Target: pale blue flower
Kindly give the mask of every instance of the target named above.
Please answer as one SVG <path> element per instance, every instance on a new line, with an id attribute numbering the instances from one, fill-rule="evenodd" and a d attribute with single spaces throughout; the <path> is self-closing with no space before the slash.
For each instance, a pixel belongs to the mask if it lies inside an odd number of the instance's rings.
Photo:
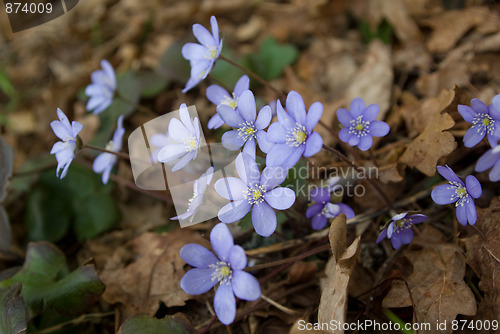
<path id="1" fill-rule="evenodd" d="M 190 61 L 191 69 L 191 75 L 185 87 L 182 91 L 184 93 L 191 89 L 204 79 L 206 78 L 220 54 L 222 47 L 222 39 L 219 40 L 219 30 L 216 18 L 213 15 L 210 20 L 212 29 L 212 34 L 206 28 L 199 24 L 193 24 L 193 32 L 200 44 L 194 43 L 188 43 L 183 46 L 182 50 L 182 54 L 184 58 Z"/>
<path id="2" fill-rule="evenodd" d="M 83 125 L 75 121 L 70 124 L 68 119 L 61 109 L 57 108 L 57 114 L 60 121 L 52 121 L 50 125 L 56 136 L 62 140 L 55 143 L 52 148 L 50 154 L 54 154 L 58 163 L 56 171 L 56 176 L 59 176 L 62 180 L 66 175 L 69 167 L 75 156 L 75 153 L 78 133 L 83 129 Z M 62 172 L 60 174 L 61 168 Z"/>
<path id="3" fill-rule="evenodd" d="M 219 223 L 212 230 L 210 234 L 210 241 L 216 256 L 203 246 L 196 244 L 188 244 L 180 250 L 180 256 L 185 262 L 194 267 L 185 274 L 181 281 L 181 288 L 190 295 L 198 295 L 207 292 L 218 283 L 220 283 L 215 293 L 214 302 L 214 310 L 219 320 L 224 324 L 228 325 L 234 321 L 236 313 L 236 301 L 235 296 L 243 300 L 254 301 L 260 298 L 261 291 L 258 279 L 243 270 L 247 265 L 247 258 L 244 249 L 238 245 L 234 245 L 233 237 L 225 224 Z"/>
<path id="4" fill-rule="evenodd" d="M 193 195 L 189 201 L 188 207 L 186 212 L 175 217 L 171 218 L 171 220 L 183 220 L 188 218 L 192 216 L 200 207 L 203 203 L 204 195 L 207 188 L 210 184 L 212 180 L 214 171 L 214 167 L 209 167 L 205 173 L 201 175 L 198 179 L 195 180 L 193 186 Z"/>
<path id="5" fill-rule="evenodd" d="M 221 105 L 225 105 L 229 107 L 235 111 L 238 106 L 239 98 L 241 94 L 245 91 L 249 89 L 250 80 L 247 75 L 243 75 L 237 82 L 234 88 L 234 92 L 231 94 L 225 89 L 217 85 L 212 85 L 208 87 L 206 93 L 207 97 L 211 102 L 217 106 Z M 223 125 L 224 122 L 217 112 L 208 122 L 208 129 L 216 129 Z"/>
<path id="6" fill-rule="evenodd" d="M 87 111 L 93 111 L 94 114 L 98 114 L 103 111 L 112 103 L 117 86 L 115 73 L 110 63 L 106 60 L 101 61 L 102 70 L 94 71 L 91 75 L 92 83 L 86 87 L 85 94 L 90 97 L 86 107 Z"/>
<path id="7" fill-rule="evenodd" d="M 110 173 L 117 160 L 117 156 L 111 153 L 103 152 L 96 157 L 93 164 L 93 171 L 99 174 L 102 173 L 102 180 L 103 184 L 107 184 L 109 180 Z M 106 149 L 113 152 L 119 152 L 122 147 L 122 138 L 126 130 L 123 127 L 123 115 L 120 115 L 117 121 L 117 127 L 114 133 L 111 141 L 107 144 Z"/>
<path id="8" fill-rule="evenodd" d="M 472 124 L 471 128 L 465 133 L 463 140 L 466 147 L 472 147 L 477 144 L 487 135 L 490 145 L 494 146 L 500 138 L 500 126 L 498 126 L 500 121 L 500 109 L 495 108 L 493 105 L 488 106 L 479 99 L 476 98 L 471 100 L 471 107 L 464 105 L 458 105 L 458 111 L 467 122 Z"/>

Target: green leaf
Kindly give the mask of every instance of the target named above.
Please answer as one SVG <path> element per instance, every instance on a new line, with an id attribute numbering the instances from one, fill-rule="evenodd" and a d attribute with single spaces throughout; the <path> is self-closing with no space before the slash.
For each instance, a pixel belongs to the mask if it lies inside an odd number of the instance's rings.
<path id="1" fill-rule="evenodd" d="M 120 219 L 120 212 L 113 199 L 108 195 L 98 194 L 87 198 L 86 200 L 75 202 L 75 211 L 76 219 L 74 229 L 75 234 L 79 240 L 90 239 L 113 227 L 116 222 Z"/>
<path id="2" fill-rule="evenodd" d="M 218 60 L 210 74 L 212 76 L 216 79 L 223 83 L 231 89 L 233 88 L 240 77 L 245 74 L 244 72 L 225 61 Z M 220 53 L 227 58 L 231 59 L 242 66 L 245 66 L 244 60 L 237 59 L 233 56 L 233 52 L 229 47 L 224 47 Z"/>
<path id="3" fill-rule="evenodd" d="M 125 334 L 155 334 L 159 333 L 170 334 L 186 334 L 195 333 L 194 329 L 188 321 L 178 316 L 166 316 L 165 318 L 161 319 L 152 318 L 146 315 L 137 315 L 129 318 L 124 322 L 118 333 Z"/>
<path id="4" fill-rule="evenodd" d="M 156 96 L 166 89 L 170 83 L 168 79 L 157 72 L 146 72 L 138 75 L 138 78 L 141 84 L 141 96 L 145 98 L 151 98 Z"/>
<path id="5" fill-rule="evenodd" d="M 64 255 L 58 248 L 48 242 L 38 242 L 28 244 L 25 263 L 18 273 L 0 283 L 0 287 L 8 287 L 18 283 L 23 283 L 21 292 L 29 311 L 30 317 L 34 316 L 51 306 L 63 315 L 74 315 L 82 313 L 87 307 L 97 301 L 105 287 L 98 277 L 93 265 L 85 265 L 67 275 L 68 271 Z"/>
<path id="6" fill-rule="evenodd" d="M 112 184 L 103 185 L 100 177 L 91 170 L 78 164 L 72 163 L 66 177 L 61 180 L 56 177 L 53 170 L 48 170 L 40 176 L 38 184 L 28 195 L 25 218 L 25 223 L 27 228 L 29 240 L 45 240 L 53 242 L 61 240 L 67 233 L 71 225 L 78 240 L 84 240 L 95 236 L 111 228 L 120 218 L 119 208 L 110 195 Z"/>
<path id="7" fill-rule="evenodd" d="M 269 80 L 277 78 L 281 76 L 285 67 L 294 63 L 298 55 L 298 51 L 296 47 L 290 44 L 279 45 L 273 37 L 269 37 L 260 45 L 259 54 L 251 54 L 247 56 L 248 65 L 252 70 L 265 79 Z"/>
<path id="8" fill-rule="evenodd" d="M 306 162 L 303 160 L 299 160 L 299 162 L 293 167 L 289 169 L 287 177 L 281 186 L 286 187 L 292 189 L 295 193 L 297 197 L 308 197 L 308 186 L 307 177 L 308 172 Z"/>
<path id="9" fill-rule="evenodd" d="M 25 306 L 24 301 L 21 295 L 21 284 L 16 284 L 7 288 L 0 290 L 0 333 L 10 334 L 11 333 L 26 333 L 27 323 Z"/>

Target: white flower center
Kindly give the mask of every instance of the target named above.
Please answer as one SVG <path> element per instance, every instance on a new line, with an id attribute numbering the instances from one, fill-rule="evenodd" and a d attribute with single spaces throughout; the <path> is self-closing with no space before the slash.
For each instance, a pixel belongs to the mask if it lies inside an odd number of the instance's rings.
<path id="1" fill-rule="evenodd" d="M 256 186 L 249 186 L 244 192 L 244 198 L 251 204 L 260 203 L 264 201 L 265 190 L 263 186 L 258 185 L 254 185 Z"/>
<path id="2" fill-rule="evenodd" d="M 229 264 L 225 262 L 221 261 L 220 261 L 215 264 L 212 264 L 208 267 L 216 269 L 215 270 L 212 274 L 212 281 L 222 282 L 220 283 L 223 284 L 229 285 L 231 281 L 232 277 L 232 271 Z"/>
<path id="3" fill-rule="evenodd" d="M 369 127 L 370 123 L 369 121 L 365 121 L 363 120 L 363 116 L 358 116 L 355 120 L 351 120 L 350 122 L 349 133 L 357 136 L 360 137 L 366 136 L 369 132 Z"/>
<path id="4" fill-rule="evenodd" d="M 478 132 L 483 136 L 486 131 L 489 135 L 493 135 L 495 128 L 495 121 L 487 114 L 482 114 L 480 113 L 474 117 L 473 122 L 472 121 L 473 126 L 476 126 Z"/>
<path id="5" fill-rule="evenodd" d="M 242 124 L 239 124 L 238 135 L 238 137 L 242 138 L 245 142 L 251 137 L 255 138 L 257 130 L 254 123 L 252 122 L 248 122 L 248 121 Z"/>
<path id="6" fill-rule="evenodd" d="M 307 137 L 307 132 L 305 126 L 304 126 L 300 124 L 296 123 L 296 127 L 291 131 L 287 134 L 286 141 L 287 144 L 292 147 L 298 147 L 301 145 L 305 144 Z"/>

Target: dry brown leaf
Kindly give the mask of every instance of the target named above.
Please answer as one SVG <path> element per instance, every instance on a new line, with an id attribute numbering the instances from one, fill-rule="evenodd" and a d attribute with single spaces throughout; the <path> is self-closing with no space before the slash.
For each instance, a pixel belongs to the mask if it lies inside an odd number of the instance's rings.
<path id="1" fill-rule="evenodd" d="M 432 52 L 444 52 L 448 51 L 455 46 L 458 41 L 462 38 L 467 31 L 483 23 L 487 17 L 491 16 L 490 10 L 485 7 L 470 7 L 462 10 L 456 10 L 448 11 L 425 20 L 421 22 L 433 28 L 433 32 L 427 43 L 428 49 Z"/>
<path id="2" fill-rule="evenodd" d="M 360 236 L 358 236 L 348 248 L 344 250 L 346 243 L 346 216 L 343 213 L 334 219 L 330 227 L 329 239 L 333 254 L 326 266 L 325 271 L 327 277 L 322 283 L 322 293 L 318 313 L 318 323 L 329 323 L 333 320 L 343 324 L 346 319 L 348 292 L 348 285 L 350 276 L 358 255 L 360 243 Z M 331 330 L 327 333 L 344 333 L 340 329 L 336 331 Z"/>
<path id="3" fill-rule="evenodd" d="M 500 275 L 500 245 L 498 241 L 500 238 L 500 226 L 498 222 L 500 219 L 500 214 L 499 210 L 500 204 L 500 198 L 496 197 L 492 201 L 489 208 L 483 209 L 478 209 L 478 220 L 473 229 L 476 233 L 464 239 L 466 247 L 467 262 L 480 277 L 479 288 L 484 292 L 484 296 L 478 306 L 478 318 L 486 320 L 496 319 L 500 319 L 500 301 L 499 288 L 498 284 Z"/>
<path id="4" fill-rule="evenodd" d="M 400 162 L 405 164 L 411 167 L 415 167 L 425 174 L 431 176 L 435 174 L 437 162 L 440 158 L 449 154 L 454 151 L 457 145 L 454 137 L 451 133 L 444 131 L 454 126 L 455 122 L 449 114 L 445 113 L 440 113 L 454 100 L 455 94 L 455 89 L 453 88 L 449 91 L 442 91 L 438 97 L 424 101 L 418 113 L 412 105 L 410 110 L 413 111 L 410 115 L 408 112 L 406 117 L 409 122 L 408 128 L 417 127 L 419 122 L 426 124 L 421 131 L 419 136 L 412 141 L 400 159 Z"/>
<path id="5" fill-rule="evenodd" d="M 179 252 L 182 247 L 189 243 L 208 243 L 199 234 L 192 230 L 186 229 L 178 229 L 165 234 L 145 233 L 119 248 L 111 255 L 105 265 L 100 277 L 106 285 L 106 289 L 103 295 L 103 299 L 110 304 L 119 303 L 123 304 L 125 316 L 137 313 L 146 313 L 153 316 L 158 308 L 161 301 L 168 307 L 184 305 L 186 300 L 192 298 L 180 288 L 180 281 L 185 272 L 184 268 L 185 263 L 180 257 Z"/>
<path id="6" fill-rule="evenodd" d="M 314 277 L 316 273 L 318 267 L 316 262 L 310 262 L 298 261 L 293 264 L 290 269 L 288 275 L 287 284 L 295 284 L 304 282 L 308 281 Z"/>
<path id="7" fill-rule="evenodd" d="M 374 103 L 378 104 L 380 111 L 377 117 L 378 120 L 383 120 L 390 106 L 390 99 L 392 90 L 393 78 L 392 59 L 390 47 L 379 40 L 375 40 L 370 43 L 365 61 L 354 77 L 346 93 L 346 100 L 350 102 L 357 97 L 362 97 L 367 105 Z"/>
<path id="8" fill-rule="evenodd" d="M 427 225 L 420 234 L 413 240 L 413 247 L 406 251 L 405 255 L 414 267 L 412 273 L 404 277 L 408 285 L 401 281 L 394 281 L 391 289 L 383 301 L 382 306 L 386 308 L 394 308 L 414 306 L 414 322 L 423 323 L 430 323 L 434 327 L 437 321 L 441 323 L 445 321 L 449 324 L 455 319 L 458 314 L 471 315 L 476 314 L 476 303 L 474 295 L 468 285 L 464 282 L 465 266 L 465 258 L 461 249 L 457 246 L 443 241 L 439 236 L 440 232 Z M 429 331 L 420 330 L 420 333 L 440 333 L 435 327 Z M 447 329 L 451 334 L 451 325 Z M 408 292 L 408 287 L 411 292 L 411 298 Z"/>

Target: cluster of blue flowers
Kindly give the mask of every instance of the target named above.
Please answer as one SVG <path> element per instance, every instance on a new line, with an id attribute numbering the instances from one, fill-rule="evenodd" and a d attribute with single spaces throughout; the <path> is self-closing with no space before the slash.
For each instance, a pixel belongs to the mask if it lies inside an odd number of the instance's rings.
<path id="1" fill-rule="evenodd" d="M 236 313 L 236 297 L 245 300 L 257 300 L 261 295 L 259 283 L 252 275 L 243 271 L 247 264 L 244 248 L 234 244 L 232 235 L 225 224 L 236 222 L 251 212 L 252 223 L 257 234 L 268 238 L 277 228 L 276 210 L 288 210 L 297 199 L 293 190 L 281 186 L 287 176 L 289 169 L 295 166 L 302 157 L 313 157 L 324 147 L 323 138 L 314 129 L 323 114 L 323 105 L 317 101 L 307 109 L 301 95 L 294 91 L 288 93 L 284 107 L 279 99 L 257 110 L 256 98 L 250 88 L 250 79 L 245 74 L 237 82 L 232 93 L 217 85 L 208 86 L 206 96 L 216 107 L 217 112 L 208 122 L 209 129 L 216 129 L 224 125 L 232 128 L 222 136 L 221 143 L 227 150 L 241 151 L 234 162 L 238 177 L 222 177 L 212 185 L 219 196 L 230 201 L 217 212 L 220 222 L 211 230 L 210 239 L 215 255 L 201 245 L 189 244 L 182 248 L 180 254 L 183 260 L 194 268 L 187 272 L 181 282 L 181 287 L 186 293 L 194 295 L 205 293 L 218 284 L 214 300 L 214 309 L 220 321 L 225 324 L 233 323 Z M 473 99 L 470 106 L 459 105 L 458 110 L 465 120 L 473 125 L 464 136 L 465 147 L 473 147 L 487 136 L 491 148 L 477 162 L 476 171 L 481 172 L 493 167 L 489 175 L 492 181 L 500 181 L 500 122 L 500 94 L 488 106 L 478 99 Z M 178 118 L 171 118 L 167 134 L 155 134 L 150 140 L 159 149 L 152 154 L 155 160 L 172 165 L 172 173 L 181 170 L 198 157 L 202 139 L 199 119 L 191 116 L 186 105 L 181 103 Z M 379 108 L 376 104 L 366 105 L 362 98 L 355 98 L 348 109 L 340 108 L 336 113 L 342 128 L 339 133 L 340 140 L 363 151 L 371 149 L 374 137 L 383 137 L 390 132 L 389 124 L 377 119 Z M 463 182 L 449 166 L 437 166 L 437 171 L 449 182 L 433 188 L 431 198 L 439 205 L 455 203 L 457 219 L 463 225 L 476 223 L 477 217 L 474 200 L 482 195 L 482 189 L 478 180 L 470 174 Z M 193 25 L 193 32 L 199 43 L 187 43 L 182 49 L 182 54 L 191 64 L 191 76 L 182 92 L 187 92 L 207 77 L 220 55 L 222 47 L 217 20 L 212 16 L 210 20 L 212 32 L 199 24 Z M 76 153 L 82 146 L 78 133 L 83 129 L 82 123 L 70 122 L 62 110 L 56 109 L 59 120 L 51 123 L 52 130 L 61 141 L 56 142 L 51 150 L 58 162 L 56 174 L 63 179 Z M 334 179 L 328 187 L 318 188 L 311 195 L 312 202 L 305 215 L 311 220 L 313 229 L 323 229 L 329 220 L 343 213 L 350 220 L 356 215 L 348 205 L 332 201 L 331 193 L 340 186 L 336 184 L 340 179 Z M 115 72 L 109 62 L 102 60 L 102 69 L 91 74 L 92 83 L 85 89 L 89 98 L 87 109 L 97 114 L 103 112 L 112 102 L 116 92 Z M 386 223 L 377 240 L 390 239 L 395 250 L 413 240 L 413 225 L 426 221 L 428 216 L 404 212 L 395 215 Z M 124 132 L 123 115 L 118 118 L 116 130 L 106 149 L 94 160 L 93 171 L 102 174 L 102 182 L 106 184 L 117 158 L 115 154 L 121 150 Z M 210 167 L 193 183 L 193 195 L 185 212 L 171 219 L 183 220 L 193 216 L 202 205 L 205 193 L 212 183 L 214 168 Z M 265 156 L 266 165 L 261 171 L 256 160 L 258 154 Z"/>

